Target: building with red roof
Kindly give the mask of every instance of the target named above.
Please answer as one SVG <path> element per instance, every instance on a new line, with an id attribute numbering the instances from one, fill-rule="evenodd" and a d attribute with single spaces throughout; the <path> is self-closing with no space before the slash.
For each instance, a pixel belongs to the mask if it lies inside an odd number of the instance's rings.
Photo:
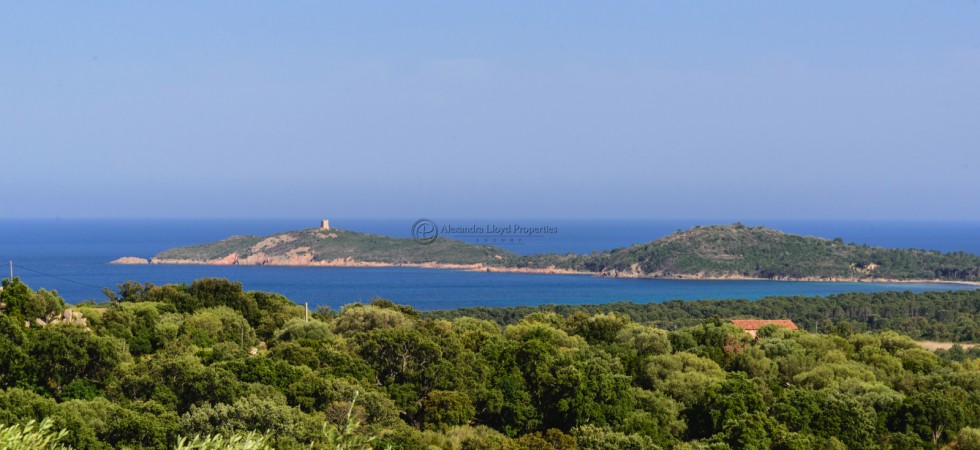
<path id="1" fill-rule="evenodd" d="M 742 329 L 748 333 L 753 337 L 756 337 L 758 331 L 762 326 L 771 324 L 787 328 L 792 330 L 796 330 L 799 328 L 790 320 L 763 320 L 751 319 L 749 320 L 732 320 L 731 323 L 735 326 Z"/>

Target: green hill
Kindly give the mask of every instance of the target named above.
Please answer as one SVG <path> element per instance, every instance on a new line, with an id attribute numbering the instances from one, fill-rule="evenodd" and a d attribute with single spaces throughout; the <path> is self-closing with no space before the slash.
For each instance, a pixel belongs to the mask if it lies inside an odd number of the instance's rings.
<path id="1" fill-rule="evenodd" d="M 728 226 L 701 226 L 678 232 L 651 242 L 591 255 L 536 255 L 524 258 L 519 264 L 523 267 L 553 267 L 619 276 L 696 277 L 710 278 L 743 277 L 774 279 L 909 279 L 980 280 L 980 256 L 961 252 L 943 254 L 935 251 L 908 249 L 890 249 L 845 243 L 839 239 L 832 240 L 788 234 L 772 229 L 735 224 Z"/>
<path id="2" fill-rule="evenodd" d="M 647 243 L 587 255 L 571 254 L 545 254 L 521 256 L 493 246 L 475 245 L 441 237 L 426 246 L 409 238 L 397 238 L 337 229 L 329 230 L 309 229 L 266 236 L 237 236 L 216 242 L 172 249 L 159 253 L 150 262 L 163 264 L 177 263 L 264 265 L 384 265 L 388 264 L 481 265 L 498 270 L 531 271 L 564 270 L 618 277 L 713 278 L 751 278 L 801 280 L 925 280 L 980 281 L 980 256 L 962 252 L 950 253 L 911 249 L 889 249 L 820 238 L 788 234 L 777 230 L 735 224 L 724 226 L 700 226 L 675 233 Z"/>
<path id="3" fill-rule="evenodd" d="M 205 263 L 223 260 L 231 264 L 293 264 L 297 265 L 333 262 L 393 264 L 417 264 L 432 263 L 462 265 L 489 263 L 518 257 L 517 255 L 495 247 L 472 245 L 450 239 L 440 238 L 425 246 L 412 239 L 390 237 L 338 229 L 325 230 L 317 229 L 305 229 L 265 237 L 251 236 L 236 236 L 217 242 L 170 249 L 156 255 L 151 261 L 155 263 L 191 262 Z"/>

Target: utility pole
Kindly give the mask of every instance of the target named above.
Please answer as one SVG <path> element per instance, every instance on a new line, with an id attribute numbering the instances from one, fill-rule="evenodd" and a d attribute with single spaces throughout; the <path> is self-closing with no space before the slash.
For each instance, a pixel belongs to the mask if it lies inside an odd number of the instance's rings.
<path id="1" fill-rule="evenodd" d="M 12 260 L 10 260 L 10 281 L 12 282 L 14 277 Z"/>
<path id="2" fill-rule="evenodd" d="M 305 321 L 308 322 L 309 320 L 309 311 L 308 302 L 305 302 Z"/>

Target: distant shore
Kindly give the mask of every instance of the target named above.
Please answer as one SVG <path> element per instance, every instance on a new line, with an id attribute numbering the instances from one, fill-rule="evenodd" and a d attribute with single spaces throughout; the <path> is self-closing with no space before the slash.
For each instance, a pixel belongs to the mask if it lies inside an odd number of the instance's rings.
<path id="1" fill-rule="evenodd" d="M 554 266 L 543 268 L 530 268 L 490 266 L 481 263 L 475 264 L 451 264 L 430 262 L 424 263 L 394 263 L 359 261 L 351 258 L 317 261 L 276 260 L 272 259 L 257 263 L 239 260 L 234 253 L 223 258 L 205 261 L 166 259 L 150 259 L 132 256 L 119 258 L 109 264 L 132 265 L 200 265 L 223 266 L 236 265 L 255 266 L 302 267 L 345 267 L 368 268 L 400 267 L 434 269 L 447 269 L 477 272 L 518 273 L 556 275 L 587 275 L 610 278 L 721 281 L 762 281 L 863 283 L 952 284 L 975 286 L 980 287 L 980 281 L 966 281 L 931 279 L 902 279 L 835 277 L 806 277 L 796 278 L 788 277 L 766 278 L 733 275 L 709 276 L 705 274 L 646 274 L 630 271 L 592 272 L 559 268 Z"/>
<path id="2" fill-rule="evenodd" d="M 481 263 L 475 264 L 453 264 L 429 262 L 423 263 L 393 263 L 360 261 L 350 258 L 319 261 L 309 261 L 297 262 L 286 260 L 266 260 L 260 263 L 243 262 L 232 255 L 228 257 L 205 261 L 188 260 L 150 259 L 135 257 L 124 257 L 111 261 L 110 264 L 134 265 L 156 264 L 163 265 L 204 265 L 223 266 L 234 265 L 257 266 L 306 267 L 357 267 L 364 268 L 401 267 L 439 269 L 448 269 L 479 272 L 501 272 L 551 274 L 602 275 L 594 272 L 576 271 L 554 267 L 544 268 L 524 268 L 489 266 Z"/>

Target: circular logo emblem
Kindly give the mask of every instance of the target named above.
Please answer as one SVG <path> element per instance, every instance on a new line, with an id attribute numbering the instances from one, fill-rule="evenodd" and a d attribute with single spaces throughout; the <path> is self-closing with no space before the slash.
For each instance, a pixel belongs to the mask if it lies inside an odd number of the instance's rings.
<path id="1" fill-rule="evenodd" d="M 424 245 L 432 243 L 438 236 L 438 228 L 435 222 L 429 219 L 422 218 L 415 222 L 412 227 L 412 236 L 417 242 Z"/>

